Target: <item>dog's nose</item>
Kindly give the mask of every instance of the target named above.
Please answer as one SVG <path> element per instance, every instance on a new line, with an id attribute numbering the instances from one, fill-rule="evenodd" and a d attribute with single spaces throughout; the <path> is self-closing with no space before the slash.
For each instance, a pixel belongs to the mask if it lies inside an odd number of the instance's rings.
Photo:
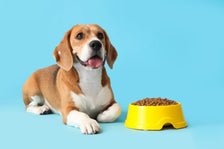
<path id="1" fill-rule="evenodd" d="M 101 50 L 99 49 L 103 46 L 102 45 L 98 40 L 95 40 L 91 41 L 89 45 L 92 49 L 96 51 Z"/>

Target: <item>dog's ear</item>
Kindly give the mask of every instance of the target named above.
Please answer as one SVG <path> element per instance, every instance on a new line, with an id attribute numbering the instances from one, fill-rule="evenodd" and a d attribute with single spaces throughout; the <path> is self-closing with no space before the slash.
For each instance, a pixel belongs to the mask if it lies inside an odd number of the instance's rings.
<path id="1" fill-rule="evenodd" d="M 110 45 L 107 56 L 107 62 L 110 68 L 112 69 L 113 67 L 113 65 L 118 55 L 116 50 L 112 44 L 110 42 Z"/>
<path id="2" fill-rule="evenodd" d="M 113 65 L 118 55 L 116 50 L 113 45 L 112 45 L 106 32 L 104 31 L 106 43 L 107 55 L 107 62 L 110 68 L 112 69 L 113 67 Z"/>
<path id="3" fill-rule="evenodd" d="M 71 30 L 73 29 L 71 29 L 67 32 L 66 32 L 62 40 L 59 45 L 55 48 L 53 55 L 58 65 L 65 70 L 68 71 L 72 68 L 73 64 L 72 47 L 71 49 L 70 38 Z"/>

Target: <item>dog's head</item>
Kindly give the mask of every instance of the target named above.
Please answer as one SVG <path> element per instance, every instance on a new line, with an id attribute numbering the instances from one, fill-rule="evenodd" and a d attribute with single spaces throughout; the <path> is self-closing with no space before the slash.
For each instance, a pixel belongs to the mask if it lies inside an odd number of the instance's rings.
<path id="1" fill-rule="evenodd" d="M 107 34 L 101 27 L 95 24 L 90 24 L 88 25 L 76 25 L 73 27 L 67 32 L 66 32 L 64 37 L 60 43 L 55 49 L 53 55 L 56 61 L 59 66 L 67 71 L 71 69 L 73 65 L 73 63 L 79 63 L 85 67 L 88 68 L 98 68 L 102 66 L 106 59 L 108 64 L 111 69 L 112 69 L 115 61 L 117 57 L 117 52 L 111 43 Z"/>

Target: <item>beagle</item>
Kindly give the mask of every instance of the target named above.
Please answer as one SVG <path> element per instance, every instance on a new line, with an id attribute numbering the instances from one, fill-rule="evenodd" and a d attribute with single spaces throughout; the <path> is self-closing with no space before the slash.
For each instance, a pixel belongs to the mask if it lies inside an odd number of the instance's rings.
<path id="1" fill-rule="evenodd" d="M 98 122 L 112 122 L 117 119 L 121 112 L 121 106 L 115 101 L 113 92 L 111 88 L 110 81 L 104 66 L 106 60 L 111 70 L 117 57 L 117 52 L 111 43 L 106 32 L 99 26 L 95 24 L 90 24 L 88 25 L 74 25 L 64 36 L 64 37 L 60 43 L 55 49 L 53 55 L 58 65 L 54 65 L 38 70 L 32 74 L 24 84 L 22 89 L 23 95 L 23 99 L 25 106 L 27 112 L 38 114 L 47 114 L 51 112 L 61 114 L 64 122 L 62 123 L 80 128 L 82 133 L 87 134 L 94 134 L 100 132 L 100 127 Z"/>

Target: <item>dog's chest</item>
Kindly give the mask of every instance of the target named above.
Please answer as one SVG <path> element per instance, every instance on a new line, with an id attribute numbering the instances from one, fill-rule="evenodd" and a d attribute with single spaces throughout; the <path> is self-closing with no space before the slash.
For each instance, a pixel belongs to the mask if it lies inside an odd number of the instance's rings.
<path id="1" fill-rule="evenodd" d="M 79 75 L 79 85 L 81 89 L 84 94 L 78 94 L 78 95 L 72 92 L 71 91 L 71 95 L 75 104 L 79 109 L 81 111 L 86 113 L 91 117 L 96 117 L 110 102 L 112 97 L 112 93 L 108 86 L 109 85 L 102 87 L 101 79 L 102 81 L 102 69 L 98 69 L 88 70 L 82 68 L 82 67 L 77 66 L 75 67 Z"/>

